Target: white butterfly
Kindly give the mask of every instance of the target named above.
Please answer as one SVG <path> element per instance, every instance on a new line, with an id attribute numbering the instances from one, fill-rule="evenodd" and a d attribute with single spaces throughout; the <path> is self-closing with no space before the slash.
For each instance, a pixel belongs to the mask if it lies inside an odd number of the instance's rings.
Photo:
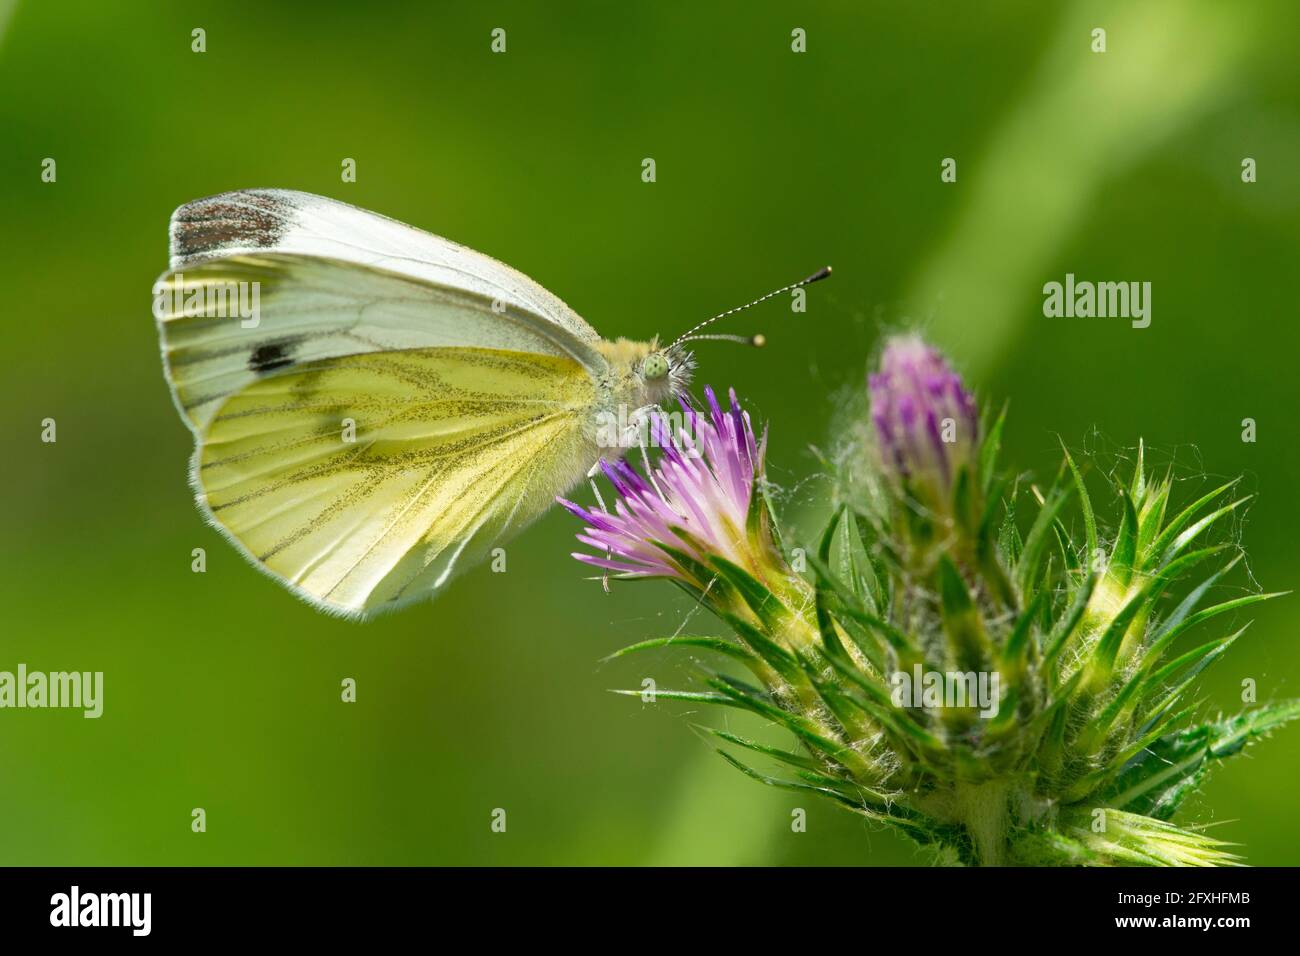
<path id="1" fill-rule="evenodd" d="M 177 408 L 196 438 L 190 477 L 204 515 L 251 561 L 319 609 L 356 618 L 426 598 L 534 518 L 588 474 L 597 461 L 623 453 L 602 425 L 636 420 L 642 410 L 685 394 L 693 361 L 680 340 L 672 345 L 604 339 L 559 299 L 522 274 L 483 254 L 384 217 L 323 197 L 285 190 L 245 190 L 182 205 L 172 216 L 170 269 L 153 288 L 165 370 Z"/>

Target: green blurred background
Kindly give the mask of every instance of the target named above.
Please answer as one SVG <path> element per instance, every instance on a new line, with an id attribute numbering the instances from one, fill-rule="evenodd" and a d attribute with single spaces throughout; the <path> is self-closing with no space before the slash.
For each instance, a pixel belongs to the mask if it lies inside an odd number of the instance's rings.
<path id="1" fill-rule="evenodd" d="M 0 396 L 3 511 L 1 668 L 104 670 L 105 715 L 95 722 L 68 711 L 0 711 L 0 864 L 371 864 L 918 863 L 913 849 L 833 807 L 758 786 L 725 766 L 689 728 L 704 716 L 607 694 L 652 675 L 663 688 L 687 680 L 676 655 L 599 664 L 615 647 L 677 630 L 692 611 L 667 584 L 617 586 L 608 596 L 568 558 L 576 522 L 552 513 L 510 546 L 507 574 L 473 571 L 440 600 L 361 626 L 322 617 L 256 572 L 200 520 L 185 479 L 191 439 L 171 405 L 160 369 L 148 289 L 166 264 L 166 218 L 179 203 L 235 187 L 278 186 L 324 193 L 439 233 L 506 260 L 559 294 L 606 336 L 667 334 L 831 262 L 835 278 L 810 289 L 804 316 L 773 302 L 732 321 L 732 331 L 765 331 L 768 350 L 702 345 L 700 381 L 736 387 L 771 428 L 772 476 L 787 487 L 786 516 L 810 535 L 823 491 L 814 455 L 839 394 L 857 387 L 881 331 L 917 323 L 950 353 L 987 400 L 1012 399 L 1007 460 L 1042 475 L 1059 461 L 1058 437 L 1115 461 L 1140 437 L 1191 473 L 1242 474 L 1259 497 L 1240 528 L 1258 584 L 1273 591 L 1297 584 L 1297 250 L 1300 239 L 1300 7 L 1277 2 L 905 3 L 125 3 L 0 1 L 0 262 L 5 330 Z M 1211 820 L 1257 864 L 1300 863 L 1300 821 L 1291 792 L 1300 770 L 1300 731 L 1291 728 L 1216 773 L 1189 818 Z M 1263 604 L 1247 637 L 1206 678 L 1206 709 L 1237 710 L 1240 680 L 1254 677 L 1262 700 L 1300 694 L 1299 599 Z M 1152 281 L 1152 326 L 1135 331 L 1122 319 L 1045 319 L 1040 287 L 1070 271 L 1083 279 Z M 792 807 L 807 807 L 808 833 L 791 833 Z M 339 702 L 342 678 L 358 680 L 357 704 Z M 492 28 L 507 29 L 507 54 L 489 52 Z M 43 418 L 58 420 L 58 444 L 39 441 Z M 942 158 L 958 160 L 958 182 L 940 183 Z M 1258 183 L 1241 183 L 1242 158 L 1258 160 Z M 1241 442 L 1242 418 L 1258 420 L 1258 443 Z M 1090 52 L 1093 27 L 1108 30 L 1106 54 Z M 190 573 L 194 547 L 207 549 L 207 574 Z M 193 807 L 207 809 L 207 833 L 190 832 Z M 340 182 L 342 158 L 357 160 L 357 183 Z M 57 183 L 40 182 L 43 158 L 57 159 Z M 207 53 L 190 52 L 193 28 L 207 30 Z M 807 30 L 807 53 L 791 52 L 792 28 Z M 657 160 L 657 183 L 641 182 L 642 158 Z M 508 810 L 505 835 L 488 827 L 495 807 Z"/>

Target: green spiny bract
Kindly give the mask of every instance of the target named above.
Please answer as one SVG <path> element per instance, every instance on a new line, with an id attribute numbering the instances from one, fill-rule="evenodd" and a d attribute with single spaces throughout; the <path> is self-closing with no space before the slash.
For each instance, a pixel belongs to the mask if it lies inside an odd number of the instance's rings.
<path id="1" fill-rule="evenodd" d="M 699 649 L 744 663 L 758 684 L 702 668 L 700 691 L 657 691 L 657 697 L 714 703 L 751 712 L 794 734 L 794 751 L 714 729 L 724 759 L 760 782 L 821 795 L 932 848 L 941 862 L 981 865 L 1225 865 L 1239 861 L 1224 842 L 1168 822 L 1213 764 L 1300 713 L 1300 702 L 1257 707 L 1231 718 L 1197 721 L 1193 682 L 1246 628 L 1185 649 L 1184 636 L 1208 621 L 1276 595 L 1252 593 L 1215 604 L 1204 599 L 1241 559 L 1229 545 L 1205 543 L 1241 504 L 1229 483 L 1181 506 L 1171 502 L 1172 477 L 1147 475 L 1140 446 L 1131 480 L 1113 489 L 1119 512 L 1112 539 L 1104 547 L 1082 470 L 1068 452 L 1046 492 L 1000 474 L 996 461 L 1006 413 L 981 425 L 935 352 L 939 370 L 898 404 L 898 383 L 872 376 L 873 423 L 857 418 L 834 461 L 839 493 L 834 515 L 807 557 L 811 581 L 783 559 L 763 477 L 761 449 L 752 459 L 744 529 L 699 527 L 683 489 L 662 490 L 671 474 L 643 485 L 666 530 L 659 538 L 633 537 L 615 514 L 579 512 L 609 534 L 598 539 L 614 569 L 628 572 L 621 555 L 655 553 L 655 575 L 675 579 L 733 628 L 734 639 L 683 637 L 644 642 L 618 654 L 667 645 Z M 901 694 L 902 676 L 938 675 L 931 697 Z M 996 675 L 994 707 L 973 699 L 978 675 Z M 728 440 L 715 434 L 703 461 L 716 471 Z M 907 340 L 893 354 L 915 359 L 920 341 Z M 1077 537 L 1066 524 L 1067 504 L 1083 525 Z M 644 502 L 623 498 L 633 515 Z"/>

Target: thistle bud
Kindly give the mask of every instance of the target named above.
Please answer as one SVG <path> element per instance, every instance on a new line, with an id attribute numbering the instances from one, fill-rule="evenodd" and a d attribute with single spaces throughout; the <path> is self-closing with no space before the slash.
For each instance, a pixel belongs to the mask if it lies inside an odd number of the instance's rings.
<path id="1" fill-rule="evenodd" d="M 915 493 L 925 504 L 943 509 L 958 471 L 972 461 L 979 439 L 978 413 L 974 399 L 940 353 L 915 335 L 892 338 L 883 351 L 878 372 L 868 377 L 872 416 L 885 472 Z"/>

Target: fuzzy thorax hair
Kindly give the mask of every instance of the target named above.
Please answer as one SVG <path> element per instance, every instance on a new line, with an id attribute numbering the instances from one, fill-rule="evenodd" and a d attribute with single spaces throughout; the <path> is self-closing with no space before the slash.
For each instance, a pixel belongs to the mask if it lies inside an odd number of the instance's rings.
<path id="1" fill-rule="evenodd" d="M 678 345 L 661 350 L 657 337 L 648 342 L 619 338 L 612 341 L 600 341 L 596 346 L 609 363 L 609 379 L 601 383 L 617 401 L 625 401 L 637 406 L 651 404 L 660 405 L 686 395 L 695 365 L 693 354 Z M 645 360 L 653 354 L 661 354 L 668 362 L 668 374 L 656 380 L 645 376 Z"/>

